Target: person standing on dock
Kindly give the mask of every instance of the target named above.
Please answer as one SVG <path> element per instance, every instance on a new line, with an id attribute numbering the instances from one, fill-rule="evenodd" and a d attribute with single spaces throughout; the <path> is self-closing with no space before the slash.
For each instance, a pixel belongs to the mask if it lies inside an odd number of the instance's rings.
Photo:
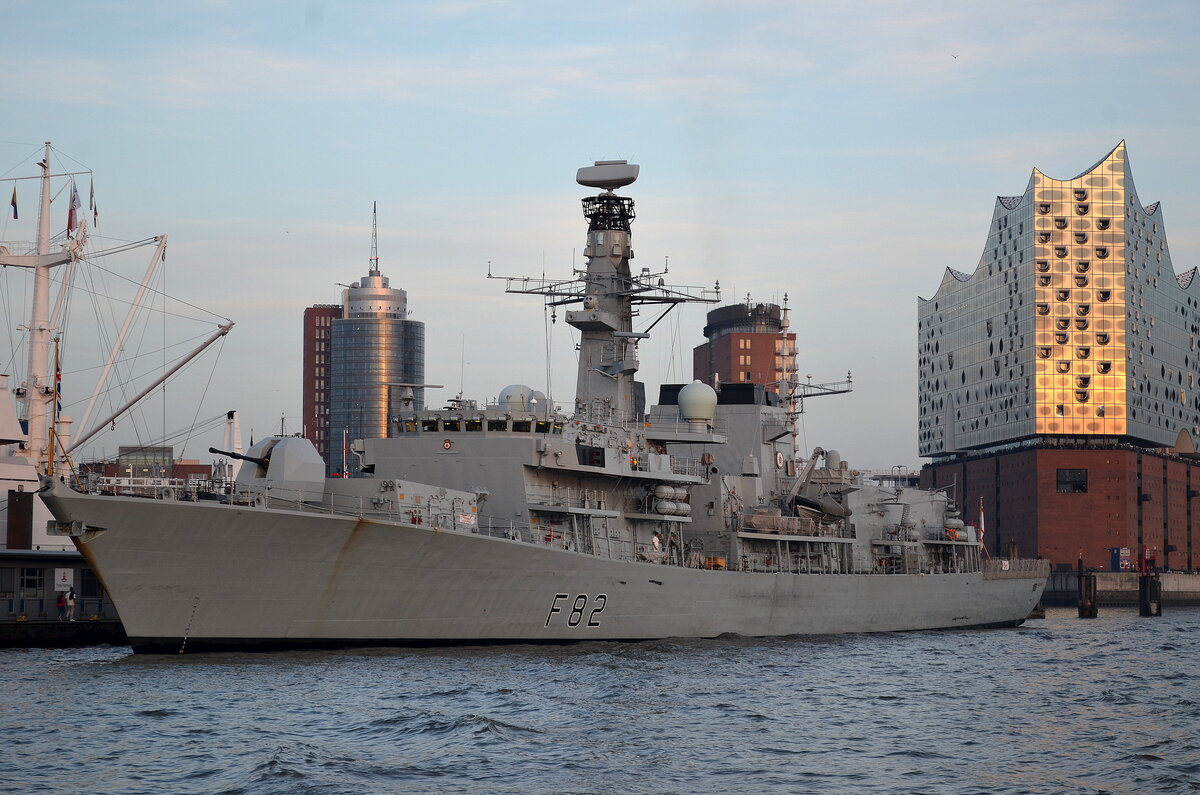
<path id="1" fill-rule="evenodd" d="M 65 620 L 66 616 L 66 608 L 67 602 L 65 593 L 60 591 L 57 596 L 56 605 L 58 609 L 59 619 L 61 621 Z"/>
<path id="2" fill-rule="evenodd" d="M 74 622 L 74 618 L 76 603 L 76 595 L 73 587 L 71 587 L 66 597 L 67 614 L 68 620 Z"/>

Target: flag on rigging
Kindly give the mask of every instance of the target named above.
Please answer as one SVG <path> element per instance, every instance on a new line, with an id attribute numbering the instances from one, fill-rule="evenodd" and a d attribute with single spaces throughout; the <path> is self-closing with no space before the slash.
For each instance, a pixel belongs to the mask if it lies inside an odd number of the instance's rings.
<path id="1" fill-rule="evenodd" d="M 980 500 L 979 525 L 979 541 L 982 543 L 985 533 L 984 511 L 983 504 L 983 498 L 981 495 Z"/>
<path id="2" fill-rule="evenodd" d="M 18 219 L 18 208 L 16 188 L 14 185 L 12 196 L 11 202 L 10 202 L 12 209 L 12 216 L 14 220 Z"/>
<path id="3" fill-rule="evenodd" d="M 89 207 L 93 214 L 93 227 L 98 226 L 98 211 L 95 199 L 94 182 L 90 177 L 89 182 L 90 183 L 89 190 L 90 195 L 89 198 Z"/>
<path id="4" fill-rule="evenodd" d="M 55 398 L 56 414 L 62 414 L 61 391 L 61 367 L 56 350 L 55 365 L 55 371 L 54 394 Z"/>
<path id="5" fill-rule="evenodd" d="M 72 179 L 67 228 L 68 238 L 72 235 L 77 225 L 76 212 L 81 206 L 81 204 L 74 181 Z"/>

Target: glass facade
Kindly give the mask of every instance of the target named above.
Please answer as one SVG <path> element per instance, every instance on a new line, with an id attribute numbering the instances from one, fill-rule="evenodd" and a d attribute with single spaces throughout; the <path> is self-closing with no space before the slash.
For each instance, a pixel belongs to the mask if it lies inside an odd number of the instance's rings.
<path id="1" fill-rule="evenodd" d="M 1023 195 L 997 199 L 985 250 L 973 275 L 948 269 L 933 299 L 918 299 L 919 437 L 921 456 L 940 456 L 1042 436 L 1109 436 L 1154 446 L 1191 448 L 1193 436 L 1200 435 L 1200 400 L 1196 395 L 1196 337 L 1200 329 L 1200 295 L 1190 289 L 1195 269 L 1177 277 L 1171 264 L 1160 206 L 1139 203 L 1122 142 L 1096 165 L 1070 180 L 1055 180 L 1035 170 Z"/>
<path id="2" fill-rule="evenodd" d="M 330 467 L 336 471 L 341 471 L 340 447 L 344 432 L 346 440 L 387 437 L 388 418 L 401 410 L 401 389 L 386 385 L 390 383 L 424 383 L 424 324 L 418 321 L 402 320 L 389 317 L 359 317 L 334 320 L 332 326 L 330 364 Z M 347 458 L 349 472 L 357 472 L 357 460 L 351 454 Z M 416 409 L 423 408 L 423 390 L 416 390 Z"/>

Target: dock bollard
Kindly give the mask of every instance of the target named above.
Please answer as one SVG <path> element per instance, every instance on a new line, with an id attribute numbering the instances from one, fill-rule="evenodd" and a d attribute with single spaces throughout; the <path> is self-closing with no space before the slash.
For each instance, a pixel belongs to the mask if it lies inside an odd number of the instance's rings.
<path id="1" fill-rule="evenodd" d="M 1098 614 L 1096 602 L 1096 577 L 1094 573 L 1085 573 L 1082 553 L 1081 551 L 1077 564 L 1078 606 L 1078 618 L 1096 618 Z"/>

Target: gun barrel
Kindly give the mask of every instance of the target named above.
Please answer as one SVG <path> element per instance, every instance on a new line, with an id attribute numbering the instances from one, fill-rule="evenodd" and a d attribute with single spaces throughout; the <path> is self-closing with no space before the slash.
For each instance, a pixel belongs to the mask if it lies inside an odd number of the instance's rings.
<path id="1" fill-rule="evenodd" d="M 270 458 L 260 458 L 237 453 L 230 451 L 223 451 L 211 446 L 208 451 L 213 454 L 221 455 L 238 460 L 244 460 L 265 467 L 269 466 Z"/>

